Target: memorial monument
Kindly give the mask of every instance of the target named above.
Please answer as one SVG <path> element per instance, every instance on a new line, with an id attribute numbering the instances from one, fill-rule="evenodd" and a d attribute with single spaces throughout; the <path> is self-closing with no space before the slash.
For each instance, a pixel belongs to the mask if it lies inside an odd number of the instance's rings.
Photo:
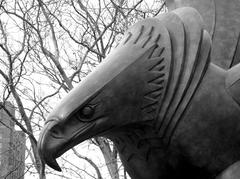
<path id="1" fill-rule="evenodd" d="M 213 178 L 228 179 L 230 175 L 236 178 L 235 172 L 238 168 L 238 161 L 240 157 L 240 103 L 240 66 L 235 57 L 232 63 L 233 68 L 225 69 L 220 67 L 211 62 L 212 56 L 211 52 L 212 44 L 210 36 L 200 14 L 194 8 L 187 7 L 177 9 L 157 17 L 143 20 L 135 24 L 127 31 L 119 44 L 99 66 L 74 89 L 67 95 L 49 116 L 38 142 L 39 151 L 42 159 L 51 167 L 59 171 L 61 170 L 55 159 L 74 146 L 92 137 L 103 136 L 112 140 L 118 149 L 121 160 L 132 179 L 209 179 Z"/>

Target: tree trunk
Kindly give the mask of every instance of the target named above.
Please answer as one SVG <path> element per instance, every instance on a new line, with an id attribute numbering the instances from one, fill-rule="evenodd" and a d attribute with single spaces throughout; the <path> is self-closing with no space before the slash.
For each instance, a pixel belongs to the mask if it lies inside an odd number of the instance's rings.
<path id="1" fill-rule="evenodd" d="M 96 143 L 97 142 L 100 149 L 104 157 L 105 161 L 106 164 L 109 172 L 112 179 L 119 179 L 119 175 L 117 159 L 117 151 L 114 145 L 112 151 L 109 144 L 109 142 L 107 140 L 101 137 L 97 137 L 99 138 L 95 138 Z"/>

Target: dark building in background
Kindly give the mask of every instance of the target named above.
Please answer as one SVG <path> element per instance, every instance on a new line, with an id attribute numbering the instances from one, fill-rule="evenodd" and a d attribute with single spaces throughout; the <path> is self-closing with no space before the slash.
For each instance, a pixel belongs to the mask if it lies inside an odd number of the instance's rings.
<path id="1" fill-rule="evenodd" d="M 0 109 L 0 179 L 4 178 L 5 179 L 24 179 L 25 157 L 25 134 L 21 131 L 16 131 L 14 128 L 14 123 L 6 113 L 3 109 Z M 13 106 L 11 103 L 7 102 L 7 107 L 8 111 L 10 111 L 13 116 L 15 115 L 15 111 Z"/>

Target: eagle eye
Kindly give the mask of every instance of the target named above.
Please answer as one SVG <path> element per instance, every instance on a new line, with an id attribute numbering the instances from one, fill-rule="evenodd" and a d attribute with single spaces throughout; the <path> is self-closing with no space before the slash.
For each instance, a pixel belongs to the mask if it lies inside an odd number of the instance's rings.
<path id="1" fill-rule="evenodd" d="M 83 118 L 88 119 L 92 117 L 94 113 L 94 108 L 91 106 L 86 106 L 82 108 L 80 112 L 80 117 Z"/>

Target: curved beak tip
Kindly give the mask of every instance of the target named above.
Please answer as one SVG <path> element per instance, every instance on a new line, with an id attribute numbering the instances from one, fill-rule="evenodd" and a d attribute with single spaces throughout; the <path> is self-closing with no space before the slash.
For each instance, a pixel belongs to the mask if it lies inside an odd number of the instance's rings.
<path id="1" fill-rule="evenodd" d="M 53 169 L 58 171 L 60 172 L 62 171 L 56 160 L 56 159 L 51 151 L 53 150 L 49 150 L 47 146 L 46 148 L 47 144 L 45 140 L 44 141 L 45 137 L 45 134 L 42 134 L 39 139 L 38 142 L 37 146 L 38 148 L 38 152 L 40 157 L 43 162 L 47 164 L 47 165 Z"/>
<path id="2" fill-rule="evenodd" d="M 60 172 L 62 171 L 60 167 L 55 158 L 54 158 L 50 155 L 45 155 L 43 154 L 41 149 L 39 149 L 39 153 L 40 157 L 43 162 L 44 163 L 46 164 L 53 169 L 58 171 Z"/>
<path id="3" fill-rule="evenodd" d="M 52 162 L 46 161 L 46 164 L 53 169 L 60 172 L 62 171 L 56 160 L 57 159 L 53 159 L 53 160 L 50 161 Z"/>

